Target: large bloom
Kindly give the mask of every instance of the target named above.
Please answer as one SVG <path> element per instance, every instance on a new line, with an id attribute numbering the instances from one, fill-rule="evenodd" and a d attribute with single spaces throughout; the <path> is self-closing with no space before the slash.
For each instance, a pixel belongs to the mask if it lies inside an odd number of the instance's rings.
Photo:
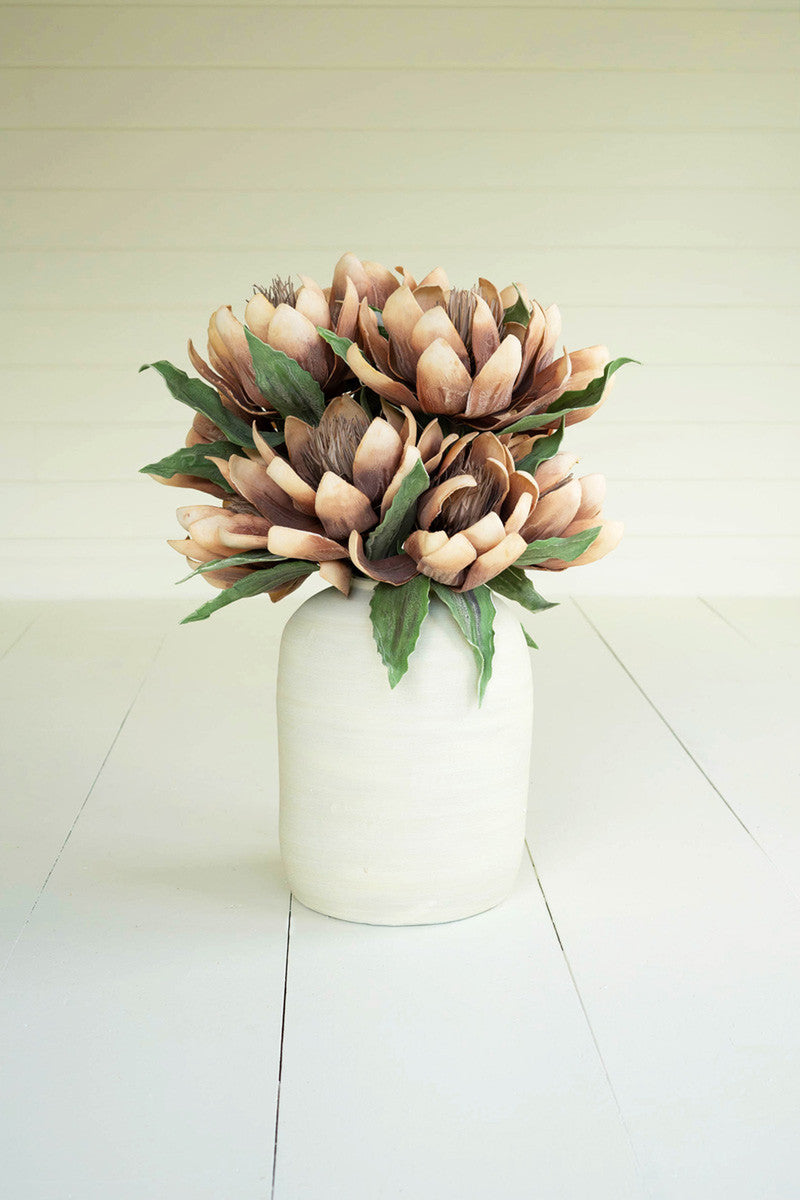
<path id="1" fill-rule="evenodd" d="M 336 265 L 331 287 L 323 290 L 311 277 L 299 274 L 300 286 L 277 277 L 267 286 L 256 285 L 244 312 L 244 323 L 261 341 L 293 358 L 315 379 L 328 397 L 340 393 L 350 372 L 317 331 L 318 325 L 350 340 L 355 338 L 360 300 L 381 307 L 399 283 L 388 269 L 374 262 L 363 262 L 351 254 L 344 254 Z M 224 404 L 242 418 L 257 421 L 263 429 L 278 420 L 278 414 L 257 385 L 243 325 L 228 305 L 218 308 L 209 320 L 206 363 L 189 340 L 188 353 L 195 370 L 218 391 Z M 215 440 L 221 435 L 207 418 L 200 417 L 195 420 L 188 444 Z"/>
<path id="2" fill-rule="evenodd" d="M 560 313 L 555 305 L 545 310 L 516 286 L 501 292 L 485 278 L 472 290 L 453 289 L 440 268 L 417 285 L 411 276 L 388 296 L 382 311 L 383 333 L 374 310 L 362 301 L 358 319 L 358 344 L 350 348 L 346 361 L 360 381 L 392 403 L 434 415 L 444 415 L 477 429 L 500 430 L 522 417 L 544 411 L 567 390 L 580 390 L 602 373 L 610 358 L 606 347 L 598 346 L 557 356 L 561 329 Z M 587 418 L 598 405 L 568 414 L 567 424 Z M 518 315 L 522 320 L 506 319 Z"/>
<path id="3" fill-rule="evenodd" d="M 534 476 L 516 469 L 510 451 L 491 433 L 444 436 L 438 421 L 429 422 L 418 437 L 417 421 L 409 410 L 371 419 L 350 394 L 332 400 L 316 428 L 292 416 L 285 421 L 286 456 L 277 453 L 255 432 L 257 456 L 213 460 L 237 495 L 220 506 L 198 505 L 177 510 L 188 537 L 170 544 L 197 564 L 252 551 L 318 564 L 323 578 L 347 594 L 353 569 L 376 581 L 400 585 L 419 573 L 464 592 L 487 582 L 517 561 L 530 542 L 601 526 L 601 534 L 576 563 L 595 561 L 614 547 L 622 533 L 621 525 L 601 519 L 604 484 L 602 476 L 572 477 L 576 457 L 561 453 L 542 465 Z M 373 557 L 369 536 L 386 516 L 403 482 L 421 462 L 427 474 L 409 508 L 408 532 L 401 550 Z M 248 567 L 224 568 L 205 576 L 217 586 L 228 586 L 247 573 Z M 558 570 L 569 564 L 552 559 L 540 565 Z"/>

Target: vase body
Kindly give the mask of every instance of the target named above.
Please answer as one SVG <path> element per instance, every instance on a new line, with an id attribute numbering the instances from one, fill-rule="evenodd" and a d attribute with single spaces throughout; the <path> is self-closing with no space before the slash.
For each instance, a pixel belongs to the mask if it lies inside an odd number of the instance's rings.
<path id="1" fill-rule="evenodd" d="M 433 599 L 406 674 L 392 691 L 373 638 L 369 609 L 372 585 L 357 580 L 347 599 L 331 587 L 307 600 L 288 621 L 282 638 L 277 693 L 280 776 L 280 838 L 283 863 L 292 892 L 304 905 L 333 917 L 371 924 L 424 924 L 451 921 L 485 911 L 503 900 L 514 884 L 522 855 L 529 780 L 532 715 L 531 659 L 518 619 L 500 598 L 496 598 L 495 651 L 492 675 L 479 708 L 475 658 L 446 607 Z"/>

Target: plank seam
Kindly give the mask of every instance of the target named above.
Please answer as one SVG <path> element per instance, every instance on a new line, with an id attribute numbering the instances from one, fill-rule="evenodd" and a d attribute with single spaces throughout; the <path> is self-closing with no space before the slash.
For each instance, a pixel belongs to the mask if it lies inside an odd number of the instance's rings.
<path id="1" fill-rule="evenodd" d="M 755 649 L 756 643 L 728 619 L 705 598 L 701 596 L 697 598 L 706 607 L 739 637 Z"/>
<path id="2" fill-rule="evenodd" d="M 281 1087 L 283 1069 L 284 1041 L 288 990 L 288 980 L 290 945 L 293 895 L 290 891 L 287 920 L 286 948 L 284 974 L 284 983 L 282 1007 L 276 1100 L 276 1108 L 273 1147 L 273 1154 L 270 1197 L 274 1200 L 275 1195 L 277 1164 Z"/>
<path id="3" fill-rule="evenodd" d="M 634 1142 L 608 1069 L 572 966 L 533 858 L 530 846 L 526 837 L 525 848 L 549 918 L 586 1025 L 627 1140 L 640 1181 L 647 1195 L 652 1196 L 652 1192 L 648 1185 Z"/>
<path id="4" fill-rule="evenodd" d="M 584 619 L 600 640 L 689 759 L 697 769 L 750 840 L 771 866 L 782 883 L 794 898 L 800 902 L 800 895 L 788 880 L 783 872 L 734 808 L 714 781 L 677 732 L 647 693 L 644 688 L 581 606 L 573 596 L 571 601 Z"/>
<path id="5" fill-rule="evenodd" d="M 80 819 L 127 722 L 166 640 L 169 631 L 166 631 L 159 641 L 155 651 L 146 665 L 133 697 L 112 740 L 60 847 L 0 970 L 0 977 L 5 973 L 58 863 Z"/>
<path id="6" fill-rule="evenodd" d="M 43 614 L 52 608 L 52 603 L 36 612 L 18 635 L 6 648 L 0 656 L 0 662 L 17 646 L 22 639 L 38 621 Z"/>

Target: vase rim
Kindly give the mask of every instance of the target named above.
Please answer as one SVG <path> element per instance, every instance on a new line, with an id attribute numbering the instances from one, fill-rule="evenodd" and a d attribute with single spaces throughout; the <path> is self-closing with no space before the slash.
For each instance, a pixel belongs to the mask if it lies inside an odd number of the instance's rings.
<path id="1" fill-rule="evenodd" d="M 375 589 L 378 583 L 375 580 L 353 576 L 351 579 L 350 585 L 351 589 L 366 591 L 371 591 Z"/>

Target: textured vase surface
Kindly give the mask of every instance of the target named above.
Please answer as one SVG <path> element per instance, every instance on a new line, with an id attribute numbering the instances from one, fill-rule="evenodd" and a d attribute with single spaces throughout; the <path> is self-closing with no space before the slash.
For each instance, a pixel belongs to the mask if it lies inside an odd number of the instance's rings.
<path id="1" fill-rule="evenodd" d="M 373 585 L 357 580 L 348 599 L 332 588 L 311 596 L 288 620 L 281 643 L 277 698 L 280 769 L 280 837 L 282 857 L 291 891 L 306 906 L 337 918 L 373 924 L 426 924 L 455 920 L 482 912 L 499 903 L 513 887 L 522 855 L 529 781 L 532 714 L 530 655 L 517 616 L 496 596 L 495 657 L 483 704 L 478 706 L 476 660 L 445 606 L 433 599 L 405 676 L 392 691 L 373 638 L 369 608 Z"/>

